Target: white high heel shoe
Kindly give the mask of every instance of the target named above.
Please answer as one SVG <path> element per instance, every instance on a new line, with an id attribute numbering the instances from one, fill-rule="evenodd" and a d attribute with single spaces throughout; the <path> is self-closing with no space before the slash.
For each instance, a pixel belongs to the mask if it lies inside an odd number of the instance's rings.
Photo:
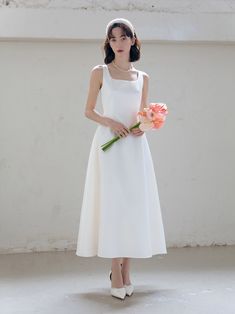
<path id="1" fill-rule="evenodd" d="M 126 290 L 125 287 L 117 288 L 112 288 L 111 286 L 111 295 L 120 299 L 125 299 L 126 294 Z"/>
<path id="2" fill-rule="evenodd" d="M 110 291 L 112 296 L 116 297 L 123 300 L 124 299 L 125 299 L 126 294 L 126 290 L 125 286 L 120 288 L 111 287 Z M 112 271 L 110 271 L 109 276 L 109 277 L 111 281 Z"/>
<path id="3" fill-rule="evenodd" d="M 134 290 L 134 286 L 131 284 L 129 285 L 124 285 L 125 291 L 126 289 L 126 293 L 129 297 L 130 296 L 132 295 Z"/>

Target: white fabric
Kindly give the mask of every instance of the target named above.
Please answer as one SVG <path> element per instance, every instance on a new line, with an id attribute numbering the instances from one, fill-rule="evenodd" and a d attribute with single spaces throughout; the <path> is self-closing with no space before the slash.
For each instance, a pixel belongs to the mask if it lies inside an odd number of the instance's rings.
<path id="1" fill-rule="evenodd" d="M 106 36 L 108 33 L 108 31 L 111 25 L 115 23 L 122 23 L 128 26 L 131 30 L 133 34 L 134 37 L 134 28 L 132 24 L 129 20 L 122 18 L 116 18 L 112 20 L 107 24 L 106 29 Z"/>
<path id="2" fill-rule="evenodd" d="M 109 127 L 99 124 L 95 132 L 92 142 L 89 157 L 85 182 L 83 199 L 80 218 L 76 255 L 81 256 L 97 256 L 110 258 L 121 257 L 146 258 L 156 254 L 167 254 L 164 231 L 157 185 L 151 154 L 145 133 L 141 136 L 134 136 L 130 134 L 114 143 L 105 153 L 100 146 L 115 136 Z M 101 90 L 101 96 L 103 108 L 103 114 L 120 122 L 129 127 L 136 122 L 136 115 L 140 108 L 143 82 L 143 72 L 138 70 L 138 79 L 134 81 L 112 79 L 107 65 L 103 65 L 103 84 Z"/>

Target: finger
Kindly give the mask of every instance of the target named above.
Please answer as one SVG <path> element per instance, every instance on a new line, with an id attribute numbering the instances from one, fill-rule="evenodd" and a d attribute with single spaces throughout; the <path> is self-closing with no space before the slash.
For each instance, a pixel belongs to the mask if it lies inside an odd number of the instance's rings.
<path id="1" fill-rule="evenodd" d="M 123 131 L 125 134 L 129 134 L 130 132 L 130 130 L 129 129 L 125 127 L 123 130 Z"/>
<path id="2" fill-rule="evenodd" d="M 138 134 L 140 132 L 133 132 L 133 134 Z"/>
<path id="3" fill-rule="evenodd" d="M 125 128 L 123 131 L 124 136 L 127 136 L 129 133 Z"/>
<path id="4" fill-rule="evenodd" d="M 120 133 L 122 137 L 125 137 L 126 135 L 125 131 L 121 130 Z"/>
<path id="5" fill-rule="evenodd" d="M 138 134 L 138 136 L 143 134 L 144 132 L 141 131 L 141 132 L 136 133 L 137 136 Z"/>

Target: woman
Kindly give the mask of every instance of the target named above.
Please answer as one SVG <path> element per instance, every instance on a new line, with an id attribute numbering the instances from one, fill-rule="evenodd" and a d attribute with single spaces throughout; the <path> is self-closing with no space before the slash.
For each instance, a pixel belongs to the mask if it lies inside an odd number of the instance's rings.
<path id="1" fill-rule="evenodd" d="M 137 122 L 137 112 L 147 106 L 149 77 L 145 72 L 135 69 L 132 63 L 140 59 L 140 42 L 137 37 L 132 23 L 126 19 L 118 18 L 109 22 L 106 28 L 106 38 L 104 44 L 105 64 L 95 66 L 91 72 L 90 84 L 85 113 L 86 117 L 100 124 L 96 130 L 91 146 L 86 176 L 80 222 L 76 255 L 81 256 L 98 256 L 112 259 L 110 278 L 112 282 L 111 289 L 111 295 L 120 299 L 124 299 L 126 295 L 131 296 L 134 290 L 130 277 L 130 258 L 146 258 L 156 254 L 163 254 L 167 253 L 156 179 L 151 155 L 145 133 L 138 128 L 129 130 L 130 126 Z M 101 145 L 110 140 L 114 135 L 118 135 L 121 139 L 105 152 L 101 149 Z M 96 111 L 95 106 L 99 91 L 101 91 L 103 115 Z"/>

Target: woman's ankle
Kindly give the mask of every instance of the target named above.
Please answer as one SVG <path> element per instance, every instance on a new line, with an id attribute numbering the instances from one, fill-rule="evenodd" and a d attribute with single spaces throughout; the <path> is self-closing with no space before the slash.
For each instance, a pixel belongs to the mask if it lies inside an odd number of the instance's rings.
<path id="1" fill-rule="evenodd" d="M 131 284 L 129 272 L 122 272 L 123 285 L 124 284 L 128 285 Z"/>
<path id="2" fill-rule="evenodd" d="M 123 282 L 122 273 L 121 275 L 121 270 L 115 267 L 112 267 L 112 275 L 111 277 L 112 287 L 120 288 L 123 287 L 124 283 Z"/>
<path id="3" fill-rule="evenodd" d="M 131 283 L 130 279 L 123 279 L 123 284 L 126 285 L 130 285 Z"/>

